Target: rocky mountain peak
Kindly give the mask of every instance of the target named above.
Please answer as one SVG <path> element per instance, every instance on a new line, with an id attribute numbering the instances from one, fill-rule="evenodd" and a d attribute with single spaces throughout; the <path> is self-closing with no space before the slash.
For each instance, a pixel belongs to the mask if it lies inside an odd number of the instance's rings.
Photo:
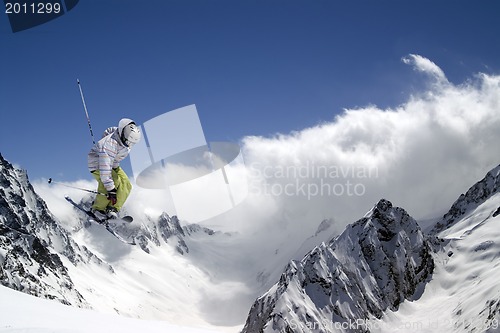
<path id="1" fill-rule="evenodd" d="M 384 199 L 379 201 L 366 216 L 347 227 L 345 231 L 327 244 L 323 243 L 308 254 L 300 261 L 292 262 L 288 265 L 277 284 L 255 302 L 251 309 L 243 333 L 258 332 L 305 332 L 328 331 L 328 327 L 324 327 L 325 323 L 342 323 L 375 317 L 379 318 L 386 309 L 396 310 L 401 302 L 414 296 L 418 286 L 426 281 L 432 273 L 434 265 L 429 246 L 416 221 L 402 208 L 394 207 L 390 201 Z M 364 331 L 360 329 L 352 331 Z"/>
<path id="2" fill-rule="evenodd" d="M 79 248 L 70 238 L 66 231 L 57 223 L 44 202 L 35 192 L 28 179 L 27 173 L 14 167 L 0 155 L 0 283 L 11 288 L 42 297 L 58 300 L 66 304 L 73 304 L 86 307 L 87 305 L 80 293 L 73 287 L 73 283 L 60 257 L 56 252 L 64 254 L 74 265 L 81 260 Z"/>

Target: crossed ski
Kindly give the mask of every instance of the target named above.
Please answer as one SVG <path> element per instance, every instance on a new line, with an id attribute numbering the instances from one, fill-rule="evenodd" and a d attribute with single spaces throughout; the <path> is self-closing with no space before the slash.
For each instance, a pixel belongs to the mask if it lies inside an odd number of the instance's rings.
<path id="1" fill-rule="evenodd" d="M 109 219 L 102 219 L 97 217 L 92 211 L 88 210 L 81 205 L 73 201 L 69 196 L 65 196 L 65 199 L 75 207 L 85 213 L 89 218 L 95 222 L 104 226 L 108 232 L 109 232 L 118 239 L 123 242 L 127 244 L 134 245 L 136 245 L 135 240 L 129 241 L 125 239 L 114 231 L 110 226 L 109 221 Z M 130 216 L 125 216 L 119 219 L 123 220 L 125 222 L 132 222 L 133 220 L 134 219 Z"/>

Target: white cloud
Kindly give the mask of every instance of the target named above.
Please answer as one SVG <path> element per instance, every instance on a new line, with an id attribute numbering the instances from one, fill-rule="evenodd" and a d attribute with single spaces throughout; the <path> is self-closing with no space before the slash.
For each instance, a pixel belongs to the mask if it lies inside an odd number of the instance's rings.
<path id="1" fill-rule="evenodd" d="M 432 81 L 427 91 L 411 97 L 407 102 L 395 108 L 383 109 L 372 106 L 346 110 L 333 121 L 286 135 L 279 135 L 270 138 L 258 137 L 248 137 L 243 140 L 245 161 L 254 173 L 265 178 L 264 184 L 268 188 L 274 188 L 276 194 L 287 186 L 290 192 L 278 195 L 279 211 L 286 212 L 291 224 L 317 223 L 324 217 L 334 217 L 341 226 L 356 220 L 379 199 L 384 197 L 405 208 L 418 219 L 442 214 L 461 193 L 478 180 L 491 168 L 500 163 L 500 130 L 500 77 L 482 74 L 461 85 L 454 85 L 448 82 L 442 70 L 429 60 L 417 55 L 409 55 L 404 61 L 442 83 L 437 85 Z M 338 169 L 348 173 L 337 177 L 332 174 L 319 174 L 325 168 L 329 170 Z M 298 190 L 302 184 L 310 185 L 308 194 Z M 348 193 L 348 183 L 352 190 L 358 188 L 358 193 Z"/>
<path id="2" fill-rule="evenodd" d="M 411 54 L 407 56 L 402 58 L 402 61 L 406 64 L 413 65 L 415 70 L 425 73 L 436 79 L 439 83 L 449 83 L 444 73 L 435 63 L 428 59 L 419 55 Z"/>

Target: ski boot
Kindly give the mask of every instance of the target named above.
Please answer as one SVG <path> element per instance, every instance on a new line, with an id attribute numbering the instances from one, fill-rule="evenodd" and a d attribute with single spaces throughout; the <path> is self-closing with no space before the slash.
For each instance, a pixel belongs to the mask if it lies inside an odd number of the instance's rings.
<path id="1" fill-rule="evenodd" d="M 109 206 L 108 206 L 105 213 L 106 215 L 106 219 L 118 219 L 118 211 L 115 207 Z"/>

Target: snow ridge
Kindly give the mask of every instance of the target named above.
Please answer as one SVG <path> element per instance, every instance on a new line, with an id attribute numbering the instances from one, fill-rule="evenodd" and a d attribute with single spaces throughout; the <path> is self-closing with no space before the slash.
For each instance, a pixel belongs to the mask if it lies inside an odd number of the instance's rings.
<path id="1" fill-rule="evenodd" d="M 93 255 L 89 252 L 82 251 L 71 239 L 65 230 L 58 225 L 47 208 L 45 203 L 34 191 L 28 179 L 26 172 L 16 169 L 0 155 L 0 284 L 33 295 L 49 299 L 55 299 L 65 304 L 70 304 L 82 307 L 90 307 L 77 289 L 76 290 L 66 268 L 57 252 L 61 253 L 74 264 L 84 260 L 89 260 Z"/>
<path id="2" fill-rule="evenodd" d="M 444 215 L 442 220 L 438 222 L 430 232 L 430 234 L 437 234 L 453 225 L 455 223 L 468 212 L 478 207 L 488 199 L 500 189 L 500 165 L 487 173 L 485 177 L 470 188 L 465 194 L 461 194 L 459 198 L 454 203 L 448 212 Z"/>
<path id="3" fill-rule="evenodd" d="M 278 283 L 253 304 L 242 333 L 265 332 L 335 332 L 335 323 L 352 323 L 381 317 L 386 309 L 396 310 L 402 301 L 416 297 L 420 288 L 430 277 L 434 268 L 434 264 L 428 243 L 416 221 L 401 208 L 393 207 L 389 201 L 381 199 L 367 215 L 346 228 L 344 232 L 327 244 L 323 243 L 308 254 L 299 262 L 293 261 L 287 266 Z M 344 330 L 358 332 L 368 330 L 362 327 Z"/>

